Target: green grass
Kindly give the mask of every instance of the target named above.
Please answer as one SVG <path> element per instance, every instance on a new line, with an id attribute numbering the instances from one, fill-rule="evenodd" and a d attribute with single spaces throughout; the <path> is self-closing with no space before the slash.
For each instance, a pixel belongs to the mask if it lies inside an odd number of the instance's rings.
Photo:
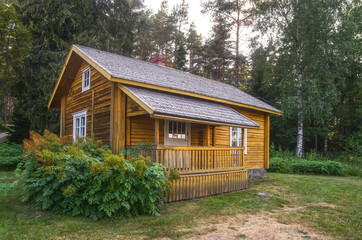
<path id="1" fill-rule="evenodd" d="M 42 210 L 30 203 L 22 203 L 19 199 L 17 188 L 8 195 L 0 198 L 0 239 L 50 239 L 54 238 L 77 239 L 107 239 L 118 238 L 133 239 L 141 237 L 151 238 L 160 237 L 181 238 L 189 236 L 195 232 L 205 218 L 210 219 L 220 216 L 225 216 L 239 214 L 261 214 L 265 212 L 272 212 L 280 222 L 288 224 L 295 223 L 302 224 L 330 237 L 344 239 L 361 239 L 362 213 L 362 203 L 361 196 L 362 182 L 361 178 L 345 177 L 326 177 L 280 174 L 273 173 L 266 179 L 251 181 L 249 185 L 250 189 L 216 196 L 167 204 L 161 207 L 161 217 L 144 216 L 130 219 L 107 218 L 96 222 L 84 217 L 74 217 Z M 12 173 L 1 172 L 0 177 L 0 183 L 11 183 L 15 178 Z M 267 198 L 255 197 L 256 192 L 271 192 L 271 196 Z M 292 208 L 296 211 L 284 211 L 283 207 Z M 240 239 L 246 237 L 239 235 Z"/>

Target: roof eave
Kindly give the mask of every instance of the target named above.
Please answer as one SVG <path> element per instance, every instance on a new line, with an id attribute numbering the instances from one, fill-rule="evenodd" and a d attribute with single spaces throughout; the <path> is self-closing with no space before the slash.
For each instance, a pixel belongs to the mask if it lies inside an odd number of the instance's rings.
<path id="1" fill-rule="evenodd" d="M 181 117 L 168 115 L 156 113 L 150 115 L 152 118 L 169 120 L 180 121 L 195 123 L 198 123 L 210 125 L 217 125 L 224 126 L 237 127 L 258 129 L 260 128 L 259 124 L 258 126 L 251 126 L 240 124 L 225 123 L 221 122 L 212 121 L 196 119 Z"/>
<path id="2" fill-rule="evenodd" d="M 105 69 L 95 62 L 80 50 L 76 45 L 72 45 L 66 59 L 61 72 L 58 78 L 52 94 L 50 99 L 48 103 L 48 108 L 52 108 L 54 106 L 53 101 L 54 101 L 54 97 L 59 87 L 59 85 L 63 78 L 65 70 L 72 55 L 74 53 L 80 56 L 83 60 L 87 62 L 104 76 L 109 80 L 111 80 L 111 74 L 106 71 Z"/>

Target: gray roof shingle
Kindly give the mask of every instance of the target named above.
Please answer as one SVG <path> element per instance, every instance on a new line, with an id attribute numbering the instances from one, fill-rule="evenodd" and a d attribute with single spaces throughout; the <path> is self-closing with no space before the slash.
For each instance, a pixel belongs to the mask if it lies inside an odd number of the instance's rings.
<path id="1" fill-rule="evenodd" d="M 172 117 L 184 118 L 199 121 L 204 121 L 228 125 L 246 127 L 259 127 L 258 124 L 229 107 L 222 104 L 201 99 L 184 96 L 175 94 L 162 92 L 134 86 L 125 85 L 125 87 L 141 101 L 154 111 L 154 114 Z"/>
<path id="2" fill-rule="evenodd" d="M 216 98 L 227 100 L 260 108 L 280 113 L 281 111 L 266 103 L 252 96 L 233 86 L 213 80 L 202 77 L 178 70 L 172 68 L 160 66 L 155 64 L 115 54 L 87 47 L 79 45 L 74 45 L 77 49 L 87 56 L 101 67 L 113 77 L 130 80 L 141 83 L 149 84 L 167 88 L 190 92 Z"/>

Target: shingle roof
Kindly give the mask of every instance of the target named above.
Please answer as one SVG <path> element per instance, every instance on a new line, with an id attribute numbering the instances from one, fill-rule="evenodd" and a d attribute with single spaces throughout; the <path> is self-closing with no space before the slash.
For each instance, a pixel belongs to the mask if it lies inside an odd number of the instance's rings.
<path id="1" fill-rule="evenodd" d="M 252 96 L 233 86 L 213 80 L 202 77 L 175 69 L 158 65 L 151 63 L 99 50 L 79 45 L 73 45 L 79 50 L 106 71 L 113 77 L 162 87 L 194 93 L 210 97 L 222 99 L 256 107 L 280 113 L 281 111 L 266 103 Z"/>
<path id="2" fill-rule="evenodd" d="M 259 127 L 259 125 L 231 108 L 222 104 L 201 99 L 169 93 L 161 92 L 160 91 L 125 85 L 128 91 L 129 91 L 150 108 L 154 111 L 154 115 L 158 115 L 200 121 L 204 121 L 232 126 L 251 127 Z"/>

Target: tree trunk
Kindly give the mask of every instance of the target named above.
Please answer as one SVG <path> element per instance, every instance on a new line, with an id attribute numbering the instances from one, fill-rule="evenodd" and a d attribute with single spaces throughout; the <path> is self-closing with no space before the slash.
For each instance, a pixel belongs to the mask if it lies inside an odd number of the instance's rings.
<path id="1" fill-rule="evenodd" d="M 240 15 L 239 0 L 236 0 L 237 14 L 236 31 L 236 45 L 235 52 L 236 56 L 235 63 L 235 77 L 237 81 L 238 81 L 239 75 L 239 66 L 238 62 L 239 50 L 239 40 L 240 22 Z M 238 82 L 237 83 L 237 88 L 238 86 Z"/>
<path id="2" fill-rule="evenodd" d="M 327 156 L 328 144 L 328 134 L 326 134 L 324 140 L 323 155 L 323 157 L 326 157 Z M 326 120 L 325 125 L 328 129 L 328 123 Z"/>
<path id="3" fill-rule="evenodd" d="M 315 139 L 315 151 L 317 154 L 318 148 L 318 137 L 316 134 Z"/>
<path id="4" fill-rule="evenodd" d="M 298 158 L 302 158 L 303 146 L 303 127 L 304 123 L 303 120 L 303 113 L 302 92 L 302 76 L 303 72 L 301 64 L 301 53 L 302 49 L 299 30 L 298 26 L 297 25 L 296 32 L 296 59 L 297 81 L 297 141 L 296 152 L 295 156 Z"/>
<path id="5" fill-rule="evenodd" d="M 193 53 L 191 49 L 190 52 L 189 59 L 190 57 L 189 62 L 190 60 L 189 65 L 189 72 L 192 73 L 193 67 Z"/>

